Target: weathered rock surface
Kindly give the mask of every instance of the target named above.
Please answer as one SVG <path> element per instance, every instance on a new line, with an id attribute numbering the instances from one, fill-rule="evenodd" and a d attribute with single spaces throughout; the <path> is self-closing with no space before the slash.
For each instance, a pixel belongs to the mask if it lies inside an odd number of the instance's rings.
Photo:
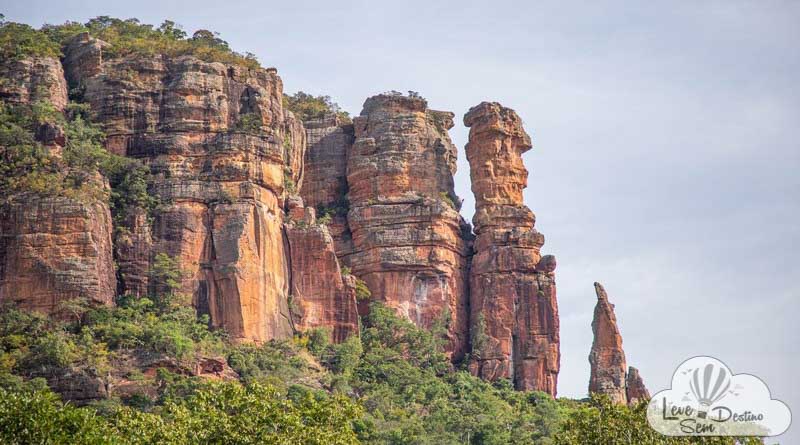
<path id="1" fill-rule="evenodd" d="M 626 378 L 626 396 L 628 405 L 634 405 L 643 400 L 649 400 L 651 397 L 641 377 L 637 368 L 631 366 L 628 368 L 628 372 Z"/>
<path id="2" fill-rule="evenodd" d="M 520 156 L 532 147 L 530 138 L 523 128 L 521 120 L 514 111 L 495 103 L 484 102 L 470 110 L 463 119 L 470 130 L 466 151 L 471 170 L 472 189 L 476 200 L 474 255 L 470 272 L 470 299 L 473 358 L 469 366 L 472 373 L 489 380 L 511 378 L 518 389 L 543 391 L 555 396 L 560 363 L 558 310 L 554 274 L 556 262 L 553 256 L 540 257 L 540 250 L 545 238 L 534 229 L 535 216 L 523 203 L 522 191 L 527 186 L 527 172 Z"/>
<path id="3" fill-rule="evenodd" d="M 115 293 L 116 282 L 111 242 L 111 216 L 107 205 L 99 202 L 85 202 L 63 197 L 43 197 L 27 196 L 25 200 L 6 204 L 0 211 L 0 301 L 14 301 L 24 308 L 49 313 L 53 312 L 62 301 L 82 297 L 99 304 L 112 304 Z"/>
<path id="4" fill-rule="evenodd" d="M 51 103 L 56 110 L 63 111 L 67 103 L 67 85 L 61 63 L 56 58 L 46 57 L 32 57 L 19 60 L 8 60 L 0 61 L 0 77 L 3 81 L 0 85 L 0 99 L 10 104 L 26 104 L 41 101 Z"/>
<path id="5" fill-rule="evenodd" d="M 589 392 L 608 395 L 613 402 L 623 404 L 627 403 L 626 389 L 626 377 L 627 365 L 621 337 L 614 311 L 614 305 L 609 302 L 607 294 L 602 285 L 598 282 L 594 283 L 597 298 L 592 325 L 594 338 L 589 359 L 591 366 L 591 373 L 589 387 Z"/>
<path id="6" fill-rule="evenodd" d="M 305 121 L 307 144 L 305 163 L 305 175 L 300 193 L 307 206 L 317 209 L 325 209 L 332 219 L 327 225 L 334 240 L 336 254 L 341 258 L 352 252 L 352 239 L 347 220 L 347 213 L 349 206 L 347 200 L 348 185 L 347 180 L 347 155 L 354 141 L 353 125 L 341 122 L 335 114 L 329 114 L 321 118 Z"/>
<path id="7" fill-rule="evenodd" d="M 88 195 L 80 199 L 61 196 L 38 196 L 32 193 L 24 193 L 17 196 L 2 196 L 0 210 L 0 301 L 15 301 L 21 307 L 48 313 L 53 312 L 62 301 L 82 297 L 99 304 L 112 304 L 115 293 L 116 283 L 111 241 L 112 221 L 108 206 L 104 199 Z M 7 103 L 22 105 L 40 101 L 52 104 L 58 110 L 63 110 L 67 102 L 67 89 L 61 65 L 58 60 L 51 58 L 31 58 L 19 60 L 0 61 L 0 98 Z M 56 126 L 47 124 L 37 131 L 36 138 L 57 156 L 65 142 L 63 131 Z M 105 186 L 98 177 L 98 183 L 99 189 Z"/>
<path id="8" fill-rule="evenodd" d="M 212 325 L 225 327 L 234 339 L 261 341 L 292 335 L 288 310 L 288 273 L 283 230 L 283 191 L 302 182 L 305 133 L 301 123 L 282 107 L 282 82 L 274 69 L 249 70 L 241 67 L 201 61 L 193 57 L 133 56 L 104 60 L 103 43 L 86 36 L 78 36 L 65 48 L 65 69 L 72 84 L 80 87 L 107 134 L 107 148 L 114 153 L 140 159 L 155 175 L 152 191 L 162 204 L 152 216 L 152 228 L 144 227 L 140 214 L 128 219 L 130 233 L 117 240 L 117 259 L 121 266 L 122 290 L 141 294 L 147 287 L 146 277 L 150 259 L 162 252 L 177 258 L 185 274 L 180 291 L 192 295 L 197 310 L 211 314 Z"/>
<path id="9" fill-rule="evenodd" d="M 316 221 L 314 208 L 308 207 L 290 208 L 290 216 L 296 213 L 296 217 L 286 223 L 286 232 L 288 241 L 291 267 L 291 307 L 295 328 L 300 331 L 304 331 L 315 328 L 326 328 L 331 330 L 333 342 L 341 342 L 351 335 L 358 333 L 358 313 L 354 277 L 350 276 L 343 277 L 334 249 L 333 240 L 326 226 Z"/>
<path id="10" fill-rule="evenodd" d="M 454 206 L 453 176 L 456 166 L 456 150 L 446 131 L 452 127 L 452 113 L 429 110 L 425 99 L 386 94 L 366 99 L 361 115 L 354 119 L 355 141 L 347 158 L 347 179 L 350 208 L 347 219 L 352 236 L 353 253 L 344 256 L 344 262 L 350 266 L 354 274 L 365 281 L 374 296 L 421 327 L 428 327 L 445 318 L 450 319 L 447 350 L 456 360 L 465 352 L 468 332 L 467 315 L 468 293 L 467 272 L 470 244 L 467 226 Z"/>

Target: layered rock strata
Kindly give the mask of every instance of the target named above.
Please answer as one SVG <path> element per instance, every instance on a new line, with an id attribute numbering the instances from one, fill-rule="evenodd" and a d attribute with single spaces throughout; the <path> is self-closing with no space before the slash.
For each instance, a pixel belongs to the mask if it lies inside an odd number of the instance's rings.
<path id="1" fill-rule="evenodd" d="M 214 326 L 225 327 L 233 338 L 257 341 L 288 337 L 292 333 L 288 309 L 289 267 L 286 258 L 283 224 L 284 191 L 302 182 L 305 133 L 301 123 L 282 107 L 282 82 L 274 69 L 250 70 L 237 66 L 205 62 L 192 57 L 132 56 L 107 60 L 103 58 L 104 43 L 80 35 L 65 48 L 65 67 L 73 86 L 80 88 L 107 134 L 107 148 L 112 152 L 141 160 L 155 176 L 150 190 L 161 201 L 158 210 L 149 216 L 150 227 L 139 212 L 131 212 L 127 229 L 117 241 L 117 258 L 121 268 L 121 290 L 141 294 L 147 290 L 147 268 L 155 253 L 165 253 L 177 259 L 184 274 L 180 291 L 190 295 L 198 311 L 208 313 Z"/>
<path id="2" fill-rule="evenodd" d="M 453 186 L 457 151 L 446 131 L 453 126 L 452 113 L 429 110 L 423 98 L 386 94 L 368 98 L 360 115 L 354 119 L 355 140 L 347 159 L 347 176 L 349 208 L 347 220 L 352 235 L 353 253 L 344 255 L 344 262 L 349 265 L 356 276 L 365 281 L 373 295 L 419 326 L 428 328 L 439 322 L 447 324 L 447 350 L 456 360 L 466 352 L 468 330 L 467 317 L 468 292 L 467 273 L 470 245 L 468 227 L 458 212 Z"/>
<path id="3" fill-rule="evenodd" d="M 20 193 L 13 196 L 0 196 L 0 301 L 14 301 L 24 308 L 49 313 L 56 311 L 61 302 L 81 297 L 98 304 L 112 304 L 116 286 L 111 237 L 113 225 L 108 205 L 104 199 L 96 197 L 41 196 L 34 193 Z M 60 61 L 51 57 L 0 61 L 0 98 L 6 103 L 16 105 L 28 105 L 38 102 L 48 103 L 61 112 L 67 104 L 67 87 Z M 36 138 L 57 159 L 66 141 L 63 130 L 56 124 L 44 123 L 36 132 Z M 106 187 L 101 178 L 90 178 L 100 191 Z"/>
<path id="4" fill-rule="evenodd" d="M 515 112 L 496 103 L 484 102 L 468 111 L 463 121 L 470 130 L 466 151 L 471 171 L 472 190 L 476 200 L 474 255 L 470 272 L 470 302 L 472 329 L 472 360 L 468 367 L 472 373 L 489 380 L 504 378 L 512 379 L 517 389 L 543 391 L 555 396 L 560 363 L 558 310 L 554 274 L 556 263 L 553 256 L 539 256 L 545 238 L 534 228 L 535 216 L 523 203 L 522 193 L 527 184 L 527 172 L 520 156 L 532 147 L 530 138 L 523 128 L 521 119 Z"/>
<path id="5" fill-rule="evenodd" d="M 290 310 L 292 314 L 295 328 L 299 331 L 306 331 L 316 328 L 328 329 L 331 333 L 333 342 L 342 342 L 350 336 L 358 333 L 358 312 L 354 276 L 343 276 L 335 253 L 333 240 L 326 226 L 317 221 L 314 207 L 302 207 L 302 202 L 298 199 L 289 209 L 289 220 L 286 224 L 286 229 L 291 267 L 290 292 Z"/>
<path id="6" fill-rule="evenodd" d="M 594 283 L 597 298 L 592 325 L 594 338 L 589 358 L 591 369 L 589 392 L 607 395 L 614 403 L 634 405 L 641 400 L 649 400 L 650 396 L 637 369 L 633 367 L 628 368 L 621 336 L 614 311 L 614 305 L 609 302 L 607 293 L 601 283 Z"/>
<path id="7" fill-rule="evenodd" d="M 347 157 L 354 141 L 353 125 L 343 121 L 332 113 L 319 118 L 305 121 L 304 125 L 306 130 L 307 146 L 305 161 L 305 174 L 300 193 L 307 206 L 316 208 L 318 217 L 329 218 L 327 225 L 334 240 L 336 253 L 340 258 L 352 253 L 352 239 L 347 220 L 349 205 L 347 198 L 348 187 L 347 178 Z"/>

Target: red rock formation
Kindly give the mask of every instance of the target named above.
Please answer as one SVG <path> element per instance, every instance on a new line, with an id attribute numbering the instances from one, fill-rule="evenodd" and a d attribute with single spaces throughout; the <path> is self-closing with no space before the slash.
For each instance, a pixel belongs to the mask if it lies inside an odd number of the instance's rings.
<path id="1" fill-rule="evenodd" d="M 53 312 L 62 301 L 82 297 L 99 304 L 112 304 L 116 285 L 111 239 L 112 221 L 107 203 L 91 195 L 80 199 L 63 196 L 41 196 L 31 193 L 21 193 L 14 196 L 3 196 L 0 208 L 0 301 L 16 301 L 20 307 L 47 313 Z M 31 58 L 19 60 L 5 60 L 0 63 L 0 97 L 4 102 L 23 105 L 39 101 L 51 104 L 58 110 L 63 110 L 67 102 L 66 83 L 60 63 L 54 58 Z M 45 124 L 37 132 L 37 138 L 57 159 L 65 142 L 63 131 L 57 125 Z M 101 188 L 105 187 L 100 178 L 91 178 Z"/>
<path id="2" fill-rule="evenodd" d="M 608 395 L 613 402 L 623 404 L 627 403 L 626 390 L 626 373 L 627 367 L 625 355 L 622 345 L 622 340 L 614 312 L 614 305 L 609 302 L 607 294 L 602 285 L 598 282 L 594 283 L 597 299 L 597 303 L 594 310 L 594 317 L 592 323 L 592 327 L 594 338 L 589 359 L 591 366 L 591 373 L 589 387 L 589 392 Z"/>
<path id="3" fill-rule="evenodd" d="M 333 240 L 326 226 L 315 219 L 314 208 L 290 207 L 291 220 L 286 225 L 291 267 L 291 309 L 297 330 L 303 331 L 317 327 L 330 328 L 333 342 L 341 342 L 351 335 L 358 333 L 358 312 L 354 276 L 342 277 L 341 270 L 333 246 Z"/>
<path id="4" fill-rule="evenodd" d="M 626 396 L 628 405 L 632 406 L 643 400 L 650 400 L 650 394 L 645 385 L 641 377 L 637 368 L 631 366 L 628 368 L 628 372 L 626 378 Z"/>
<path id="5" fill-rule="evenodd" d="M 191 295 L 198 310 L 210 314 L 213 325 L 225 327 L 233 338 L 258 341 L 287 337 L 292 334 L 288 310 L 288 274 L 283 229 L 283 192 L 302 182 L 305 133 L 300 122 L 282 108 L 282 82 L 273 68 L 252 70 L 236 66 L 205 62 L 192 57 L 134 56 L 104 60 L 102 42 L 80 35 L 65 48 L 65 69 L 72 84 L 85 88 L 84 99 L 88 101 L 107 134 L 107 148 L 113 152 L 142 160 L 156 176 L 151 190 L 162 201 L 149 234 L 135 217 L 129 228 L 135 239 L 118 239 L 117 257 L 122 269 L 122 289 L 141 294 L 147 272 L 144 250 L 150 250 L 150 258 L 161 251 L 177 258 L 185 274 L 181 291 Z M 136 243 L 152 241 L 152 249 L 136 247 Z"/>
<path id="6" fill-rule="evenodd" d="M 85 202 L 63 197 L 44 197 L 26 196 L 24 202 L 17 201 L 5 205 L 0 213 L 0 301 L 14 301 L 21 307 L 46 313 L 53 312 L 62 301 L 82 297 L 99 304 L 112 304 L 116 286 L 111 241 L 111 216 L 107 205 L 99 202 Z"/>
<path id="7" fill-rule="evenodd" d="M 46 57 L 31 57 L 18 60 L 6 60 L 0 61 L 0 78 L 4 81 L 0 85 L 0 99 L 10 104 L 25 104 L 42 101 L 52 104 L 55 109 L 63 111 L 67 103 L 67 85 L 61 64 L 56 58 Z"/>
<path id="8" fill-rule="evenodd" d="M 347 176 L 347 155 L 354 141 L 353 125 L 341 122 L 335 114 L 329 114 L 321 118 L 304 121 L 308 144 L 305 161 L 305 175 L 300 193 L 307 206 L 324 211 L 329 215 L 331 220 L 327 225 L 334 240 L 336 253 L 340 258 L 352 252 L 352 240 L 347 218 L 349 207 L 346 196 L 348 191 Z M 325 216 L 318 213 L 319 218 Z"/>
<path id="9" fill-rule="evenodd" d="M 344 256 L 344 262 L 351 266 L 354 274 L 365 281 L 375 299 L 380 299 L 419 326 L 429 327 L 442 318 L 450 318 L 447 350 L 457 359 L 463 355 L 467 341 L 467 269 L 469 246 L 464 223 L 456 208 L 453 184 L 457 152 L 446 131 L 452 127 L 452 113 L 429 110 L 423 98 L 386 94 L 366 99 L 362 113 L 354 121 L 356 139 L 348 156 L 347 175 L 349 204 L 348 223 L 352 235 L 354 253 Z"/>
<path id="10" fill-rule="evenodd" d="M 527 172 L 520 156 L 532 147 L 530 138 L 522 127 L 522 122 L 515 112 L 496 103 L 485 102 L 469 110 L 463 120 L 470 130 L 466 151 L 471 170 L 472 190 L 476 199 L 474 255 L 470 272 L 470 298 L 473 358 L 469 366 L 472 373 L 489 380 L 511 378 L 518 389 L 543 391 L 555 396 L 560 359 L 559 342 L 559 323 L 554 276 L 555 258 L 550 255 L 540 259 L 540 250 L 545 238 L 534 229 L 535 216 L 523 203 L 522 191 L 527 186 Z"/>

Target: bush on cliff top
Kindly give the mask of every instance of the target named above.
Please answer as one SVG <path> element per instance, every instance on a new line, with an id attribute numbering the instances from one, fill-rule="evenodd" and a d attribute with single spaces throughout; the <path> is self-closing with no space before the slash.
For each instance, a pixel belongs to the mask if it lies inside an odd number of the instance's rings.
<path id="1" fill-rule="evenodd" d="M 335 114 L 343 124 L 352 122 L 348 112 L 342 110 L 337 103 L 333 102 L 329 95 L 315 96 L 300 91 L 292 95 L 284 95 L 283 99 L 284 107 L 293 112 L 298 118 L 304 122 L 312 119 L 322 118 L 327 114 Z"/>
<path id="2" fill-rule="evenodd" d="M 85 23 L 69 22 L 59 25 L 45 25 L 38 30 L 24 24 L 8 22 L 0 14 L 0 55 L 8 59 L 19 59 L 30 56 L 60 57 L 63 45 L 70 39 L 80 33 L 87 32 L 92 36 L 111 44 L 104 51 L 104 57 L 111 58 L 135 54 L 155 55 L 160 54 L 171 56 L 191 55 L 208 62 L 219 62 L 237 65 L 253 69 L 261 67 L 256 58 L 252 53 L 241 54 L 231 49 L 227 42 L 221 39 L 218 34 L 207 30 L 198 30 L 190 36 L 172 21 L 166 20 L 158 27 L 141 23 L 138 19 L 132 18 L 124 20 L 101 15 Z"/>

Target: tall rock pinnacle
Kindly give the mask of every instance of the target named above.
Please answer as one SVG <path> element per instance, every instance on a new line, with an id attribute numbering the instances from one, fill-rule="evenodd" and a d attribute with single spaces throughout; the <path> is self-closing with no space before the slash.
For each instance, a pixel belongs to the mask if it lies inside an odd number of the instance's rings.
<path id="1" fill-rule="evenodd" d="M 592 325 L 594 338 L 589 359 L 591 366 L 591 374 L 588 392 L 608 395 L 614 403 L 626 403 L 625 382 L 627 366 L 625 355 L 622 345 L 622 338 L 618 328 L 613 306 L 608 300 L 607 293 L 600 283 L 594 282 L 597 298 Z"/>
<path id="2" fill-rule="evenodd" d="M 560 362 L 559 337 L 559 324 L 554 273 L 556 262 L 552 255 L 539 256 L 545 237 L 534 229 L 535 217 L 532 211 L 523 204 L 523 190 L 527 185 L 527 172 L 520 156 L 532 147 L 530 138 L 523 128 L 521 119 L 515 112 L 496 103 L 484 102 L 469 110 L 463 119 L 470 132 L 466 150 L 471 172 L 472 191 L 476 199 L 474 256 L 470 273 L 470 292 L 472 359 L 469 368 L 472 373 L 489 380 L 512 378 L 517 389 L 543 391 L 555 396 Z"/>
<path id="3" fill-rule="evenodd" d="M 621 404 L 634 404 L 641 400 L 649 399 L 650 396 L 637 369 L 633 367 L 627 368 L 625 353 L 623 349 L 621 336 L 614 311 L 614 305 L 609 302 L 607 293 L 600 283 L 594 282 L 597 298 L 592 325 L 594 338 L 589 358 L 591 369 L 589 392 L 608 395 L 613 402 Z"/>

